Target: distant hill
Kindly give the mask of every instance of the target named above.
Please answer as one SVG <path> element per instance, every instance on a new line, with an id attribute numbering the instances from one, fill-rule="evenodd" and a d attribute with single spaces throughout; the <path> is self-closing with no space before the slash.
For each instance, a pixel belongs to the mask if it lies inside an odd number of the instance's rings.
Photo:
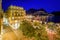
<path id="1" fill-rule="evenodd" d="M 54 15 L 51 19 L 51 21 L 56 23 L 60 23 L 60 11 L 54 11 L 50 13 Z"/>
<path id="2" fill-rule="evenodd" d="M 26 12 L 27 14 L 38 15 L 48 15 L 46 13 L 48 12 L 44 9 L 43 8 L 39 9 L 34 9 L 32 8 L 27 11 Z M 41 11 L 41 12 L 40 13 L 40 11 Z"/>
<path id="3" fill-rule="evenodd" d="M 32 8 L 26 11 L 27 14 L 32 14 L 33 15 L 36 11 L 37 13 L 37 10 Z"/>
<path id="4" fill-rule="evenodd" d="M 45 9 L 41 8 L 42 9 L 38 9 L 38 11 L 44 11 L 46 14 L 47 12 Z"/>
<path id="5" fill-rule="evenodd" d="M 60 11 L 55 11 L 51 12 L 52 14 L 56 16 L 60 16 Z"/>

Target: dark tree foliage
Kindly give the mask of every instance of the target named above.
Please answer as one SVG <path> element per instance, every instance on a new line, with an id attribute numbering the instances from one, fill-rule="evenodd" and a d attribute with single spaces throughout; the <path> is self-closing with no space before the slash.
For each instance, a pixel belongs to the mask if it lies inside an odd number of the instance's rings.
<path id="1" fill-rule="evenodd" d="M 47 26 L 44 24 L 39 26 L 40 28 L 41 29 L 36 28 L 35 32 L 36 34 L 35 33 L 36 40 L 48 40 L 48 36 L 45 28 Z"/>
<path id="2" fill-rule="evenodd" d="M 60 40 L 60 28 L 59 27 L 55 27 L 57 28 L 55 29 L 57 33 L 57 35 L 56 40 Z"/>
<path id="3" fill-rule="evenodd" d="M 35 36 L 34 35 L 34 29 L 31 23 L 27 21 L 23 21 L 21 25 L 20 26 L 20 30 L 22 30 L 23 34 L 28 36 L 29 37 Z"/>
<path id="4" fill-rule="evenodd" d="M 47 33 L 45 29 L 45 25 L 39 25 L 38 24 L 39 28 L 36 27 L 35 29 L 32 24 L 28 21 L 23 21 L 21 25 L 20 23 L 20 28 L 19 28 L 23 33 L 25 36 L 30 37 L 34 37 L 35 39 L 36 40 L 48 40 L 48 36 Z"/>

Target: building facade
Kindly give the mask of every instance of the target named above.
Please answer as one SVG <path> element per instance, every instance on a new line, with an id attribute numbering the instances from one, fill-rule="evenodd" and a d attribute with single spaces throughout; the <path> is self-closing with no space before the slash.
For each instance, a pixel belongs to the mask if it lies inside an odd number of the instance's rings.
<path id="1" fill-rule="evenodd" d="M 11 5 L 8 9 L 6 14 L 8 19 L 8 21 L 11 26 L 11 27 L 16 28 L 19 26 L 21 21 L 25 19 L 26 14 L 24 9 L 22 7 L 14 6 Z"/>

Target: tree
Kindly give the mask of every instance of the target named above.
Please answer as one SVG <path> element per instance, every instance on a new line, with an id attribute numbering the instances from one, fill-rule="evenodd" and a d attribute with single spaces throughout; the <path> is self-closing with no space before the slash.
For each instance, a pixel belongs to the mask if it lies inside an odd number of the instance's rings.
<path id="1" fill-rule="evenodd" d="M 39 27 L 40 27 L 40 29 L 36 28 L 35 32 L 35 36 L 36 40 L 48 40 L 48 37 L 46 29 L 45 30 L 46 25 L 44 24 L 42 25 L 41 23 Z"/>
<path id="2" fill-rule="evenodd" d="M 39 28 L 33 28 L 33 25 L 29 21 L 23 21 L 22 24 L 21 24 L 19 29 L 21 30 L 25 36 L 32 38 L 33 37 L 35 38 L 35 40 L 48 40 L 48 36 L 46 30 L 45 30 L 45 25 L 42 25 L 40 24 L 40 25 L 36 25 L 39 26 Z M 39 29 L 39 28 L 41 28 Z M 39 24 L 39 23 L 38 24 Z"/>
<path id="3" fill-rule="evenodd" d="M 54 39 L 59 40 L 60 40 L 60 28 L 56 26 L 56 30 L 55 28 L 57 37 Z"/>
<path id="4" fill-rule="evenodd" d="M 25 36 L 30 37 L 34 36 L 34 29 L 32 24 L 28 21 L 24 20 L 24 22 L 23 20 L 21 25 L 20 23 L 20 28 L 18 29 L 22 30 L 22 31 Z"/>

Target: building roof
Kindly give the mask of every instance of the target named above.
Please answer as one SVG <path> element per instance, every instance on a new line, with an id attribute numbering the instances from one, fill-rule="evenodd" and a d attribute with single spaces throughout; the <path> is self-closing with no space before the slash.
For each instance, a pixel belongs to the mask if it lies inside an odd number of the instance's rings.
<path id="1" fill-rule="evenodd" d="M 48 13 L 46 13 L 43 11 L 38 11 L 33 14 L 35 15 L 48 15 Z"/>
<path id="2" fill-rule="evenodd" d="M 19 9 L 23 10 L 23 7 L 15 6 L 11 5 L 8 9 Z"/>

